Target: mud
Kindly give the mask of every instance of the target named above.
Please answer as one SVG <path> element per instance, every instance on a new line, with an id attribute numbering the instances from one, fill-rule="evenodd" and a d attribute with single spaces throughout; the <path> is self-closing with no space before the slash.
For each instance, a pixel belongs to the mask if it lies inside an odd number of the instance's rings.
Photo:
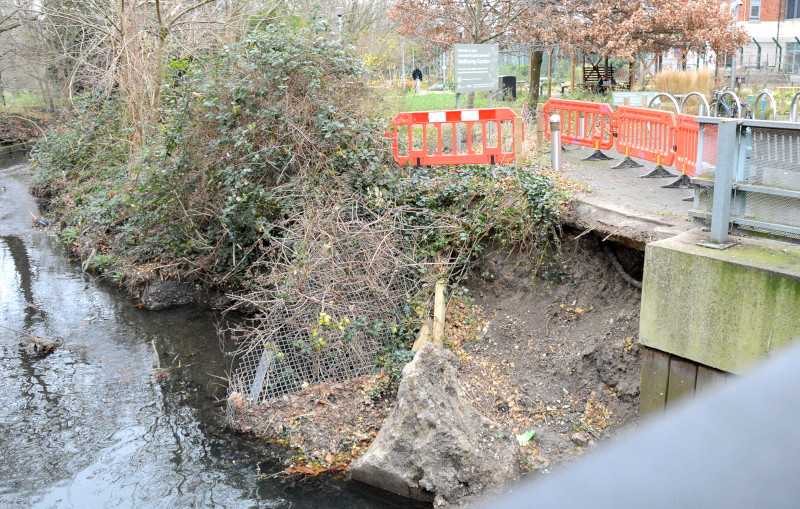
<path id="1" fill-rule="evenodd" d="M 641 356 L 638 345 L 638 327 L 640 292 L 615 269 L 606 251 L 611 251 L 630 278 L 641 279 L 643 255 L 640 251 L 602 241 L 599 237 L 568 231 L 563 241 L 561 262 L 541 265 L 538 272 L 547 279 L 531 277 L 537 261 L 524 253 L 496 250 L 476 269 L 466 289 L 485 317 L 484 337 L 463 342 L 464 359 L 463 376 L 474 381 L 474 396 L 489 417 L 507 419 L 520 434 L 530 427 L 537 432 L 529 449 L 532 469 L 551 469 L 637 421 Z M 499 377 L 504 385 L 502 391 L 489 391 L 484 388 Z M 574 439 L 575 432 L 587 435 L 589 440 Z"/>

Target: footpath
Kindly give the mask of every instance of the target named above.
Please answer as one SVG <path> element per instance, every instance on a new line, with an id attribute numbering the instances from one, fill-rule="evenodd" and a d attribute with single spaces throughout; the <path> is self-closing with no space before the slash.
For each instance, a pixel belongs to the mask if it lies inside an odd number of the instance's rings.
<path id="1" fill-rule="evenodd" d="M 661 186 L 672 183 L 678 176 L 667 178 L 638 178 L 656 168 L 656 164 L 635 160 L 644 166 L 640 168 L 611 169 L 625 157 L 613 151 L 603 152 L 615 159 L 606 161 L 584 161 L 594 150 L 575 146 L 564 146 L 562 172 L 571 179 L 585 183 L 589 186 L 589 191 L 576 191 L 576 197 L 565 219 L 567 224 L 578 229 L 591 230 L 623 244 L 643 250 L 646 243 L 675 235 L 693 228 L 688 217 L 688 212 L 692 207 L 692 202 L 683 199 L 693 196 L 693 190 L 685 188 L 662 188 Z M 675 172 L 674 168 L 667 168 L 670 172 Z"/>

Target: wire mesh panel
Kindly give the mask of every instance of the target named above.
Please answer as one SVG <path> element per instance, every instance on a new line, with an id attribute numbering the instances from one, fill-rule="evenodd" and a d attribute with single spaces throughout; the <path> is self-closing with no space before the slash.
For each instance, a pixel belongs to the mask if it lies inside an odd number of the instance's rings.
<path id="1" fill-rule="evenodd" d="M 401 248 L 396 226 L 386 217 L 360 217 L 353 209 L 329 207 L 302 217 L 283 234 L 271 257 L 275 261 L 265 265 L 265 273 L 257 279 L 249 293 L 237 297 L 244 307 L 257 310 L 257 315 L 232 333 L 241 345 L 237 353 L 237 365 L 228 390 L 252 402 L 258 403 L 323 382 L 341 381 L 371 372 L 380 349 L 399 319 L 402 306 L 416 290 L 416 283 L 410 276 L 411 264 Z"/>
<path id="2" fill-rule="evenodd" d="M 709 213 L 711 213 L 713 206 L 713 196 L 714 190 L 713 186 L 697 186 L 695 190 L 697 198 L 697 205 L 696 209 Z"/>
<path id="3" fill-rule="evenodd" d="M 746 127 L 745 132 L 748 151 L 745 168 L 745 173 L 741 180 L 751 184 L 800 191 L 800 131 L 794 130 L 751 127 Z"/>
<path id="4" fill-rule="evenodd" d="M 765 186 L 764 192 L 740 189 L 735 191 L 735 221 L 741 229 L 798 239 L 800 235 L 791 229 L 800 229 L 800 199 L 784 195 L 782 191 L 800 191 L 800 131 L 788 129 L 780 129 L 760 127 L 744 127 L 742 134 L 745 138 L 745 160 L 743 170 L 736 180 L 741 184 Z"/>
<path id="5" fill-rule="evenodd" d="M 702 150 L 700 162 L 697 172 L 697 177 L 714 178 L 717 162 L 718 138 L 718 126 L 715 124 L 703 124 L 701 131 L 702 141 Z"/>

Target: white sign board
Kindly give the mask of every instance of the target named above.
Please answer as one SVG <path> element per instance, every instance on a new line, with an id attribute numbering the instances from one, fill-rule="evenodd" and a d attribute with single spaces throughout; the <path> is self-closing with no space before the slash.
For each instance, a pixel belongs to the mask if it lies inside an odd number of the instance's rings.
<path id="1" fill-rule="evenodd" d="M 612 92 L 612 106 L 623 106 L 626 98 L 630 100 L 630 106 L 637 107 L 643 107 L 642 99 L 645 98 L 646 102 L 644 108 L 659 92 Z"/>
<path id="2" fill-rule="evenodd" d="M 487 91 L 493 91 L 498 89 L 499 61 L 499 48 L 497 44 L 454 44 L 455 70 L 455 92 L 460 93 Z"/>

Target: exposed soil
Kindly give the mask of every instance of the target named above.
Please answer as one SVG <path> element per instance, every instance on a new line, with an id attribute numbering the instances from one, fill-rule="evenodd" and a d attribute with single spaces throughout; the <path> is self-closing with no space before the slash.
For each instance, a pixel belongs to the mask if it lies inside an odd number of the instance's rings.
<path id="1" fill-rule="evenodd" d="M 475 301 L 475 306 L 457 305 L 454 311 L 485 323 L 474 339 L 468 339 L 470 330 L 449 335 L 463 364 L 462 377 L 479 409 L 491 418 L 510 425 L 518 435 L 532 429 L 536 432 L 527 450 L 531 454 L 529 467 L 548 470 L 637 420 L 640 365 L 638 330 L 640 291 L 624 279 L 641 279 L 643 252 L 608 244 L 591 235 L 579 237 L 573 233 L 565 236 L 562 248 L 565 273 L 560 283 L 530 279 L 532 260 L 524 255 L 498 251 L 485 258 L 468 287 Z M 613 266 L 608 252 L 620 262 L 628 277 L 621 276 Z M 544 267 L 542 273 L 559 278 L 558 268 Z"/>
<path id="2" fill-rule="evenodd" d="M 638 329 L 640 291 L 629 283 L 630 279 L 640 279 L 644 253 L 603 242 L 597 237 L 568 232 L 562 243 L 562 263 L 542 266 L 539 273 L 548 279 L 532 278 L 534 261 L 529 255 L 502 249 L 490 250 L 465 286 L 451 298 L 447 315 L 446 342 L 462 361 L 461 378 L 475 406 L 488 417 L 506 425 L 518 435 L 535 429 L 533 439 L 525 446 L 530 468 L 545 471 L 564 463 L 637 419 L 640 364 Z M 287 473 L 311 475 L 340 470 L 365 451 L 394 404 L 393 394 L 374 402 L 365 396 L 386 384 L 386 373 L 340 383 L 319 385 L 279 399 L 264 407 L 252 408 L 236 398 L 229 402 L 230 422 L 235 429 L 264 436 L 293 449 L 287 456 Z M 611 252 L 629 276 L 620 275 L 609 257 Z"/>

